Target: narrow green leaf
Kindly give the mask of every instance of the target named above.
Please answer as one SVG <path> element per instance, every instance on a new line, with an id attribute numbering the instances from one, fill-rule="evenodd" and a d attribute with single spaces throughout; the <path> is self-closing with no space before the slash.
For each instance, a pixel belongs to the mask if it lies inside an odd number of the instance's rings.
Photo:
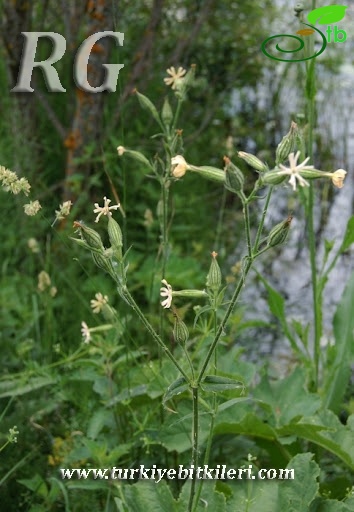
<path id="1" fill-rule="evenodd" d="M 258 275 L 266 288 L 268 295 L 268 303 L 271 313 L 276 317 L 282 322 L 286 323 L 285 312 L 285 301 L 281 294 L 279 294 L 259 273 Z"/>
<path id="2" fill-rule="evenodd" d="M 335 412 L 339 410 L 350 378 L 350 365 L 354 358 L 354 317 L 353 313 L 354 295 L 354 271 L 348 282 L 334 316 L 333 323 L 333 328 L 335 340 L 335 351 L 336 355 L 334 361 L 329 369 L 326 373 L 324 389 L 325 393 L 324 401 L 325 407 Z"/>
<path id="3" fill-rule="evenodd" d="M 34 377 L 27 380 L 27 382 L 23 382 L 23 379 L 19 380 L 9 380 L 1 382 L 0 387 L 0 398 L 12 396 L 19 396 L 27 393 L 33 391 L 37 390 L 43 387 L 55 384 L 56 380 L 53 377 L 48 376 L 44 377 Z"/>
<path id="4" fill-rule="evenodd" d="M 350 246 L 350 245 L 354 243 L 354 216 L 352 216 L 348 221 L 345 234 L 344 237 L 341 247 L 341 252 L 343 252 L 347 250 Z"/>
<path id="5" fill-rule="evenodd" d="M 189 385 L 184 377 L 180 377 L 171 384 L 168 388 L 163 398 L 163 405 L 173 397 L 177 395 L 179 395 L 189 389 Z"/>
<path id="6" fill-rule="evenodd" d="M 243 383 L 237 380 L 225 377 L 212 375 L 206 375 L 202 382 L 202 386 L 205 391 L 209 391 L 218 392 L 222 391 L 235 389 L 244 388 Z"/>

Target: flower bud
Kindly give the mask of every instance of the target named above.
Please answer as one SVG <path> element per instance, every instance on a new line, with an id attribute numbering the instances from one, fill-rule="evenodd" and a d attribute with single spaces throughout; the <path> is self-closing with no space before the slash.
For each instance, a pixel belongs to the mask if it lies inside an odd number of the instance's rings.
<path id="1" fill-rule="evenodd" d="M 338 188 L 342 188 L 343 186 L 343 182 L 347 173 L 346 171 L 342 169 L 339 169 L 332 173 L 331 174 L 332 183 Z"/>
<path id="2" fill-rule="evenodd" d="M 189 332 L 187 327 L 185 323 L 180 319 L 176 313 L 174 314 L 175 318 L 175 321 L 173 331 L 174 338 L 177 343 L 184 344 L 186 343 L 189 337 Z"/>
<path id="3" fill-rule="evenodd" d="M 122 260 L 122 252 L 123 242 L 122 233 L 119 224 L 114 220 L 112 216 L 109 216 L 108 221 L 108 233 L 110 241 L 113 251 L 114 255 L 118 260 Z"/>
<path id="4" fill-rule="evenodd" d="M 196 68 L 196 64 L 191 64 L 190 68 L 184 78 L 184 86 L 186 87 L 190 87 L 193 83 L 195 79 Z"/>
<path id="5" fill-rule="evenodd" d="M 122 146 L 117 146 L 117 151 L 119 156 L 126 155 L 131 156 L 134 160 L 138 161 L 146 166 L 150 169 L 152 170 L 153 168 L 151 164 L 147 158 L 140 152 L 132 150 L 127 149 Z"/>
<path id="6" fill-rule="evenodd" d="M 208 294 L 203 290 L 189 289 L 185 289 L 183 290 L 173 291 L 173 297 L 196 298 L 207 298 Z"/>
<path id="7" fill-rule="evenodd" d="M 264 185 L 277 185 L 281 183 L 285 180 L 287 176 L 281 175 L 279 175 L 280 168 L 277 169 L 268 172 L 264 174 L 260 177 L 261 184 Z"/>
<path id="8" fill-rule="evenodd" d="M 298 127 L 296 123 L 292 120 L 290 129 L 288 133 L 284 136 L 282 140 L 279 144 L 276 151 L 276 165 L 283 162 L 288 158 L 289 154 L 293 152 L 295 147 L 298 135 Z"/>
<path id="9" fill-rule="evenodd" d="M 104 247 L 100 235 L 94 230 L 88 227 L 81 222 L 74 221 L 74 227 L 78 227 L 80 230 L 80 234 L 82 238 L 87 244 L 91 250 L 101 252 L 103 253 Z"/>
<path id="10" fill-rule="evenodd" d="M 273 227 L 268 236 L 267 241 L 267 245 L 270 247 L 274 247 L 281 244 L 285 242 L 286 238 L 287 238 L 290 227 L 291 222 L 293 217 L 289 215 L 286 220 L 280 223 Z"/>
<path id="11" fill-rule="evenodd" d="M 239 153 L 238 151 L 238 156 L 241 158 L 254 169 L 260 172 L 264 172 L 268 170 L 268 166 L 255 156 L 251 154 L 244 152 L 240 151 Z"/>
<path id="12" fill-rule="evenodd" d="M 222 170 L 218 168 L 210 166 L 197 166 L 189 165 L 189 170 L 197 172 L 201 176 L 209 180 L 221 183 L 225 183 L 225 172 Z"/>
<path id="13" fill-rule="evenodd" d="M 243 190 L 244 178 L 242 171 L 238 167 L 233 164 L 229 158 L 225 156 L 224 158 L 225 166 L 224 171 L 225 169 L 225 187 L 232 192 L 235 193 L 241 192 Z"/>
<path id="14" fill-rule="evenodd" d="M 138 98 L 138 100 L 142 108 L 150 112 L 152 116 L 163 129 L 163 127 L 158 112 L 156 108 L 149 98 L 140 93 L 135 89 L 134 93 L 135 92 Z"/>
<path id="15" fill-rule="evenodd" d="M 206 286 L 214 292 L 217 293 L 219 290 L 221 286 L 222 277 L 221 275 L 221 271 L 216 258 L 218 254 L 214 251 L 211 253 L 212 259 L 208 275 L 207 274 Z"/>
<path id="16" fill-rule="evenodd" d="M 171 159 L 172 170 L 172 174 L 175 178 L 179 178 L 183 177 L 186 172 L 189 168 L 189 166 L 186 161 L 182 155 L 177 155 Z"/>
<path id="17" fill-rule="evenodd" d="M 165 98 L 162 110 L 161 115 L 162 120 L 166 128 L 169 128 L 173 120 L 173 114 L 168 98 Z"/>
<path id="18" fill-rule="evenodd" d="M 103 254 L 104 253 L 92 252 L 91 254 L 96 265 L 104 270 L 108 273 L 114 278 L 115 278 L 115 273 L 111 259 Z"/>

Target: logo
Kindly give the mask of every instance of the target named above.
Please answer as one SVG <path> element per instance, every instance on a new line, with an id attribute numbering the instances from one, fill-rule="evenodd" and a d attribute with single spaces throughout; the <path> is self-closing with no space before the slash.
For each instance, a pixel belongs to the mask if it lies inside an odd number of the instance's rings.
<path id="1" fill-rule="evenodd" d="M 344 29 L 340 29 L 335 25 L 333 28 L 328 25 L 338 22 L 344 18 L 347 6 L 341 5 L 330 5 L 311 10 L 307 16 L 308 23 L 300 22 L 310 28 L 304 28 L 297 31 L 298 35 L 280 34 L 272 36 L 262 42 L 261 49 L 264 55 L 274 60 L 285 62 L 299 62 L 312 59 L 320 55 L 326 49 L 327 43 L 342 43 L 346 41 L 347 35 Z M 319 34 L 322 40 L 322 47 L 312 55 L 297 59 L 289 58 L 291 59 L 282 58 L 271 55 L 267 50 L 267 46 L 269 42 L 279 37 L 295 39 L 299 44 L 298 48 L 287 50 L 283 49 L 277 43 L 275 49 L 282 53 L 289 53 L 293 54 L 302 50 L 305 46 L 304 38 L 316 32 Z M 326 34 L 314 26 L 316 23 L 320 25 L 327 25 Z M 300 6 L 296 11 L 298 17 L 303 9 Z"/>
<path id="2" fill-rule="evenodd" d="M 62 85 L 57 71 L 53 65 L 63 57 L 66 49 L 66 43 L 65 39 L 62 35 L 55 32 L 21 32 L 25 39 L 24 49 L 22 54 L 17 85 L 12 88 L 10 92 L 33 92 L 34 90 L 31 86 L 31 80 L 33 69 L 37 67 L 42 69 L 48 90 L 51 92 L 66 92 Z M 90 86 L 87 79 L 87 71 L 90 54 L 99 40 L 105 37 L 112 37 L 118 45 L 123 46 L 124 37 L 124 33 L 110 31 L 96 32 L 83 41 L 75 55 L 73 70 L 73 76 L 76 86 L 83 91 L 91 93 L 96 93 L 104 91 L 115 92 L 116 90 L 119 71 L 125 66 L 122 64 L 101 64 L 105 69 L 105 74 L 104 81 L 100 86 L 94 87 Z M 54 49 L 52 53 L 46 60 L 40 61 L 34 61 L 39 39 L 44 37 L 49 38 L 54 45 Z"/>

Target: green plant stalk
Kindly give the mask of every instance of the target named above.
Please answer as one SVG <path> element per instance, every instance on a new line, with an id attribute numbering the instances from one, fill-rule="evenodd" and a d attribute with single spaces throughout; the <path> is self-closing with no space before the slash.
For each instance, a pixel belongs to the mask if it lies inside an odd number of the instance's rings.
<path id="1" fill-rule="evenodd" d="M 261 219 L 257 232 L 254 245 L 254 250 L 257 254 L 258 252 L 258 248 L 260 241 L 260 239 L 262 232 L 265 220 L 265 219 L 269 205 L 273 190 L 273 186 L 270 186 L 270 187 L 267 194 L 265 203 Z"/>
<path id="2" fill-rule="evenodd" d="M 243 211 L 245 222 L 245 227 L 247 246 L 248 255 L 252 260 L 252 247 L 251 243 L 250 226 L 249 208 L 247 200 L 242 191 L 242 193 L 240 196 L 241 199 L 243 204 Z"/>
<path id="3" fill-rule="evenodd" d="M 166 269 L 168 257 L 168 218 L 167 220 L 168 214 L 168 201 L 169 191 L 167 186 L 168 184 L 167 179 L 169 178 L 164 177 L 162 183 L 162 190 L 163 212 L 163 225 L 162 230 L 163 228 L 162 237 L 162 277 L 165 278 Z"/>
<path id="4" fill-rule="evenodd" d="M 242 193 L 240 196 L 243 204 L 243 210 L 245 222 L 245 227 L 248 255 L 246 261 L 245 267 L 237 285 L 226 312 L 217 330 L 213 341 L 209 349 L 202 366 L 195 384 L 192 388 L 193 392 L 193 463 L 197 468 L 198 454 L 199 447 L 198 442 L 198 391 L 203 377 L 209 364 L 210 360 L 216 349 L 217 345 L 237 301 L 244 284 L 246 277 L 252 266 L 253 262 L 260 252 L 254 255 L 253 251 L 257 252 L 256 245 L 252 248 L 250 233 L 250 224 L 248 203 L 250 203 Z M 265 207 L 257 235 L 259 240 L 260 234 L 262 230 L 272 191 L 270 187 L 268 194 Z M 188 512 L 196 511 L 198 499 L 196 501 L 196 507 L 193 509 L 193 505 L 195 490 L 195 480 L 192 481 L 190 496 Z M 206 457 L 209 457 L 210 449 L 210 443 L 207 447 Z M 214 420 L 213 416 L 210 428 L 213 429 Z M 200 488 L 196 498 L 198 498 L 202 489 Z M 216 358 L 215 360 L 215 372 L 216 370 Z M 269 248 L 266 248 L 263 252 Z"/>
<path id="5" fill-rule="evenodd" d="M 192 463 L 196 471 L 198 464 L 199 436 L 199 383 L 192 385 L 193 412 L 193 430 L 192 435 L 193 439 L 192 454 Z M 188 506 L 188 512 L 195 511 L 198 503 L 196 500 L 196 507 L 193 507 L 195 493 L 196 483 L 196 477 L 192 478 L 191 487 Z"/>
<path id="6" fill-rule="evenodd" d="M 172 125 L 171 132 L 173 136 L 174 131 L 175 131 L 178 120 L 183 102 L 183 100 L 179 98 L 178 99 L 177 105 L 176 109 Z"/>
<path id="7" fill-rule="evenodd" d="M 209 433 L 206 447 L 204 457 L 204 465 L 208 464 L 210 455 L 213 436 L 213 432 L 215 420 L 216 415 L 218 406 L 217 399 L 217 394 L 213 392 L 212 403 L 212 407 L 211 418 L 209 428 Z M 203 479 L 199 484 L 195 500 L 196 508 L 202 491 L 204 481 Z M 213 313 L 214 331 L 214 336 L 217 331 L 217 320 L 216 309 Z M 217 350 L 215 350 L 214 355 L 214 374 L 217 375 Z"/>
<path id="8" fill-rule="evenodd" d="M 127 288 L 125 286 L 124 289 L 120 291 L 128 303 L 135 312 L 145 327 L 152 337 L 167 356 L 173 363 L 186 380 L 188 382 L 190 382 L 190 379 L 185 371 L 181 367 L 176 359 L 149 322 L 144 315 L 137 304 Z"/>
<path id="9" fill-rule="evenodd" d="M 316 260 L 316 245 L 314 223 L 314 194 L 313 185 L 311 181 L 309 188 L 307 206 L 308 230 L 310 259 L 312 291 L 314 322 L 314 351 L 313 355 L 314 373 L 314 391 L 318 390 L 319 380 L 320 344 L 322 325 L 321 311 L 322 305 L 321 294 L 318 293 L 318 286 Z M 307 153 L 313 163 L 313 134 L 315 122 L 315 63 L 312 59 L 307 65 L 307 81 L 306 91 L 308 114 L 308 149 Z M 312 3 L 314 10 L 316 2 L 314 0 Z"/>
<path id="10" fill-rule="evenodd" d="M 232 312 L 244 285 L 244 281 L 254 261 L 255 257 L 247 257 L 246 263 L 243 272 L 243 274 L 240 278 L 234 292 L 228 307 L 222 320 L 218 328 L 217 332 L 213 341 L 210 347 L 203 363 L 197 379 L 197 385 L 199 386 L 201 382 L 219 340 L 225 328 L 229 318 Z"/>
<path id="11" fill-rule="evenodd" d="M 257 257 L 268 249 L 268 247 L 264 248 L 264 250 L 257 252 L 259 240 L 264 223 L 273 188 L 271 186 L 268 191 L 267 197 L 260 224 L 257 232 L 256 243 L 252 249 L 250 238 L 250 223 L 248 205 L 251 196 L 253 196 L 253 191 L 247 200 L 243 194 L 241 197 L 244 207 L 243 211 L 245 220 L 246 240 L 247 238 L 248 255 L 245 267 L 237 285 L 228 307 L 216 333 L 213 341 L 205 358 L 197 380 L 197 384 L 200 384 L 212 356 L 222 333 L 233 310 L 242 289 L 246 277 L 254 261 Z M 256 184 L 255 189 L 258 188 Z"/>

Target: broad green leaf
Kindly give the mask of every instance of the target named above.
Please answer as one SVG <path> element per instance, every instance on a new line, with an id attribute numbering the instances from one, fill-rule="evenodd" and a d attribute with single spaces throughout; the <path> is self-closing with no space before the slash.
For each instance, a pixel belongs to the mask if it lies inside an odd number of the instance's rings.
<path id="1" fill-rule="evenodd" d="M 341 252 L 343 252 L 347 250 L 350 246 L 350 245 L 354 243 L 354 216 L 352 216 L 348 221 L 345 234 L 344 237 L 341 247 Z"/>
<path id="2" fill-rule="evenodd" d="M 165 481 L 161 481 L 157 484 L 153 481 L 143 481 L 143 480 L 133 485 L 126 485 L 123 490 L 125 497 L 125 502 L 129 511 L 130 512 L 177 512 L 177 506 L 170 489 Z"/>
<path id="3" fill-rule="evenodd" d="M 279 484 L 275 481 L 259 480 L 252 482 L 252 486 L 249 481 L 241 481 L 237 480 L 237 484 L 233 488 L 234 492 L 232 498 L 227 502 L 226 511 L 229 512 L 289 512 L 285 509 L 281 511 L 277 506 L 278 500 L 278 488 Z"/>
<path id="4" fill-rule="evenodd" d="M 256 365 L 240 359 L 242 352 L 236 345 L 233 348 L 229 350 L 224 354 L 218 357 L 218 367 L 221 373 L 225 376 L 241 381 L 246 386 L 250 385 L 253 381 L 257 371 Z"/>
<path id="5" fill-rule="evenodd" d="M 259 385 L 254 391 L 254 397 L 271 406 L 277 427 L 285 425 L 297 417 L 300 418 L 304 416 L 312 416 L 318 410 L 321 405 L 321 401 L 319 396 L 308 392 L 305 387 L 306 381 L 306 370 L 299 367 L 293 371 L 293 373 L 284 379 L 271 383 L 267 377 L 264 377 Z"/>
<path id="6" fill-rule="evenodd" d="M 315 416 L 303 418 L 297 423 L 291 423 L 281 428 L 277 429 L 277 433 L 280 437 L 284 435 L 296 435 L 301 438 L 306 439 L 324 448 L 335 455 L 346 463 L 350 468 L 354 469 L 354 417 L 353 415 L 348 418 L 346 426 L 342 425 L 336 415 L 330 411 L 326 410 L 320 412 Z"/>
<path id="7" fill-rule="evenodd" d="M 337 307 L 333 322 L 333 326 L 335 341 L 335 349 L 336 355 L 334 361 L 326 375 L 324 390 L 324 401 L 325 407 L 335 412 L 339 410 L 350 378 L 350 369 L 354 356 L 354 317 L 353 313 L 354 295 L 354 271 L 348 282 L 344 291 L 340 302 Z"/>
<path id="8" fill-rule="evenodd" d="M 124 401 L 129 400 L 135 397 L 148 394 L 147 393 L 147 386 L 146 384 L 142 384 L 136 386 L 132 388 L 127 388 L 123 390 L 117 395 L 110 400 L 108 401 L 107 406 L 111 406 Z"/>
<path id="9" fill-rule="evenodd" d="M 318 499 L 311 507 L 310 512 L 354 512 L 354 508 L 346 503 L 340 501 L 334 500 L 322 500 Z"/>
<path id="10" fill-rule="evenodd" d="M 105 408 L 100 408 L 94 411 L 89 421 L 87 429 L 87 436 L 92 439 L 96 439 L 105 425 L 109 424 L 113 418 L 113 411 Z"/>
<path id="11" fill-rule="evenodd" d="M 312 460 L 313 454 L 311 453 L 297 454 L 287 465 L 287 469 L 294 469 L 294 479 L 283 480 L 279 486 L 279 512 L 283 511 L 292 512 L 307 511 L 311 503 L 315 498 L 319 488 L 317 480 L 320 473 L 320 467 Z"/>
<path id="12" fill-rule="evenodd" d="M 35 493 L 45 499 L 48 495 L 48 490 L 46 482 L 45 482 L 41 476 L 36 473 L 32 478 L 28 479 L 19 479 L 18 482 Z"/>
<path id="13" fill-rule="evenodd" d="M 244 386 L 242 382 L 229 378 L 220 376 L 210 375 L 206 375 L 202 382 L 202 386 L 205 391 L 214 392 L 218 392 L 235 389 L 244 388 Z"/>
<path id="14" fill-rule="evenodd" d="M 247 413 L 239 417 L 238 410 L 242 408 L 242 404 L 236 404 L 236 406 L 223 411 L 219 414 L 217 416 L 214 429 L 214 434 L 234 434 L 249 435 L 249 436 L 262 438 L 270 440 L 274 440 L 278 437 L 276 431 L 270 425 L 266 423 L 254 413 Z"/>
<path id="15" fill-rule="evenodd" d="M 314 25 L 317 23 L 326 25 L 338 22 L 344 18 L 347 6 L 341 5 L 331 5 L 329 6 L 324 6 L 313 10 L 308 14 L 307 18 L 309 22 Z"/>
<path id="16" fill-rule="evenodd" d="M 224 495 L 216 490 L 214 485 L 212 485 L 212 482 L 205 482 L 203 486 L 200 498 L 198 504 L 196 508 L 196 512 L 205 512 L 209 510 L 213 512 L 226 512 L 226 500 Z M 177 502 L 177 512 L 186 512 L 188 509 L 189 498 L 191 483 L 192 482 L 188 481 L 183 485 L 179 498 Z"/>
<path id="17" fill-rule="evenodd" d="M 163 398 L 163 405 L 165 405 L 168 400 L 177 395 L 179 395 L 189 389 L 189 385 L 184 377 L 180 377 L 169 386 Z"/>
<path id="18" fill-rule="evenodd" d="M 314 500 L 318 490 L 318 485 L 317 480 L 320 470 L 316 463 L 311 460 L 314 454 L 308 453 L 296 455 L 289 463 L 286 469 L 294 470 L 294 479 L 286 479 L 278 480 L 265 480 L 257 479 L 256 471 L 253 472 L 254 479 L 251 486 L 249 481 L 245 480 L 237 480 L 237 485 L 233 486 L 233 495 L 227 503 L 226 512 L 307 512 L 312 501 Z"/>
<path id="19" fill-rule="evenodd" d="M 155 399 L 164 395 L 167 389 L 170 385 L 172 380 L 177 377 L 178 373 L 175 367 L 171 361 L 167 359 L 167 360 L 161 362 L 160 360 L 152 361 L 149 362 L 149 382 L 147 388 L 147 394 L 150 398 Z"/>
<path id="20" fill-rule="evenodd" d="M 192 429 L 192 403 L 190 399 L 189 401 L 181 401 L 178 406 L 177 414 L 168 414 L 165 421 L 159 428 L 157 434 L 158 440 L 168 451 L 182 453 L 191 449 L 192 445 L 191 431 Z M 209 414 L 201 414 L 199 418 L 199 440 L 201 446 L 210 434 L 210 418 Z"/>

